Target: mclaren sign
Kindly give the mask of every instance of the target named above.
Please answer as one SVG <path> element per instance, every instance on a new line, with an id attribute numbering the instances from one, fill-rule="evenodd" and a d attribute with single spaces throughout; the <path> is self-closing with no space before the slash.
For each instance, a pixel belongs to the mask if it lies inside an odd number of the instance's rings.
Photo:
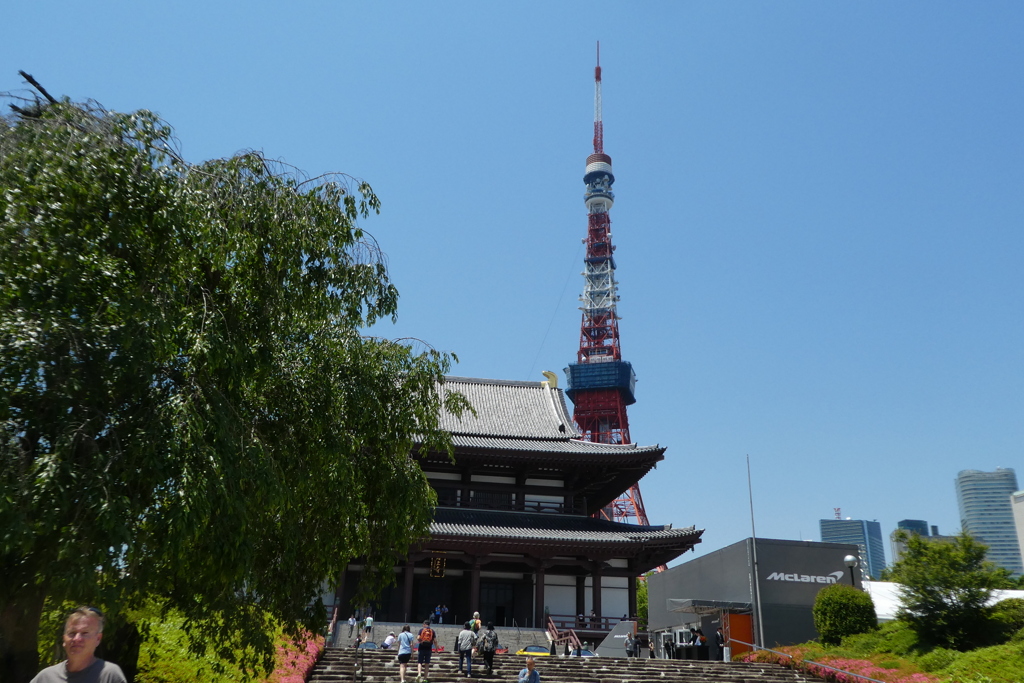
<path id="1" fill-rule="evenodd" d="M 838 571 L 825 575 L 811 575 L 792 573 L 775 572 L 766 577 L 766 580 L 773 581 L 778 581 L 808 583 L 829 584 L 837 583 L 838 579 L 844 575 L 844 571 Z"/>

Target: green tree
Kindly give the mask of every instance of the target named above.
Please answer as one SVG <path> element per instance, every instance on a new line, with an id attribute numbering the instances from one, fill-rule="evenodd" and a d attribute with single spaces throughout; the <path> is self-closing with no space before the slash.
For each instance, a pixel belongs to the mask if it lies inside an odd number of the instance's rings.
<path id="1" fill-rule="evenodd" d="M 812 610 L 815 627 L 823 644 L 837 646 L 845 636 L 868 632 L 877 628 L 877 616 L 873 600 L 869 594 L 852 586 L 837 583 L 824 587 L 818 592 Z"/>
<path id="2" fill-rule="evenodd" d="M 987 603 L 993 589 L 1006 587 L 1010 582 L 1007 572 L 984 560 L 987 547 L 962 532 L 952 543 L 929 542 L 916 535 L 903 536 L 908 549 L 891 570 L 892 580 L 901 584 L 899 617 L 910 623 L 924 644 L 961 650 L 969 649 L 985 641 L 989 630 Z"/>
<path id="3" fill-rule="evenodd" d="M 649 572 L 643 576 L 636 578 L 636 593 L 638 628 L 642 630 L 647 630 L 649 623 L 649 601 L 648 578 L 655 572 Z"/>
<path id="4" fill-rule="evenodd" d="M 176 152 L 170 128 L 148 111 L 120 114 L 92 106 L 54 101 L 0 121 L 0 644 L 0 680 L 21 683 L 37 670 L 37 628 L 44 605 L 68 600 L 104 606 L 117 614 L 153 598 L 183 615 L 197 651 L 214 642 L 219 657 L 246 651 L 245 667 L 272 662 L 271 621 L 319 629 L 326 619 L 319 592 L 352 557 L 366 557 L 366 596 L 391 579 L 393 562 L 427 532 L 435 497 L 410 454 L 415 441 L 450 452 L 449 436 L 438 428 L 441 407 L 459 413 L 469 405 L 461 395 L 437 390 L 450 364 L 449 355 L 360 334 L 377 320 L 395 316 L 398 297 L 377 244 L 355 224 L 380 206 L 369 185 L 342 175 L 307 180 L 253 152 L 191 166 Z"/>
<path id="5" fill-rule="evenodd" d="M 993 644 L 1004 642 L 1024 630 L 1024 599 L 1018 598 L 1008 598 L 998 602 L 990 608 L 990 612 L 992 639 Z"/>

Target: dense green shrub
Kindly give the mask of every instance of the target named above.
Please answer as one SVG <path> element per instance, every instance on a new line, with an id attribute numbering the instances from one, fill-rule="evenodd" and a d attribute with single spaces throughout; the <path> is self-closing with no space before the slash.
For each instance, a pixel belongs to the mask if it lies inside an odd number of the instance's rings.
<path id="1" fill-rule="evenodd" d="M 935 672 L 944 669 L 950 665 L 955 661 L 958 654 L 956 651 L 940 647 L 937 647 L 930 652 L 920 657 L 917 661 L 919 666 L 926 672 Z"/>
<path id="2" fill-rule="evenodd" d="M 959 653 L 955 660 L 942 671 L 953 683 L 978 681 L 981 676 L 995 683 L 1016 683 L 1024 679 L 1024 646 L 1016 642 Z"/>
<path id="3" fill-rule="evenodd" d="M 815 627 L 822 643 L 832 645 L 839 644 L 843 637 L 873 630 L 877 627 L 877 618 L 874 605 L 870 595 L 851 586 L 836 583 L 828 586 L 819 591 L 812 610 Z"/>
<path id="4" fill-rule="evenodd" d="M 1016 633 L 1024 629 L 1024 599 L 1018 598 L 1008 598 L 997 603 L 991 608 L 990 617 L 993 633 L 993 644 L 998 644 L 1013 639 Z"/>
<path id="5" fill-rule="evenodd" d="M 138 662 L 140 668 L 135 683 L 177 683 L 185 681 L 192 683 L 241 683 L 247 679 L 238 666 L 204 653 L 200 654 L 190 650 L 188 638 L 184 629 L 184 619 L 177 615 L 169 615 L 152 625 L 152 638 L 142 646 Z"/>
<path id="6" fill-rule="evenodd" d="M 852 635 L 844 638 L 842 644 L 844 649 L 856 654 L 889 653 L 901 656 L 906 656 L 918 651 L 920 647 L 916 633 L 908 623 L 899 620 L 882 623 L 876 630 L 865 633 Z"/>

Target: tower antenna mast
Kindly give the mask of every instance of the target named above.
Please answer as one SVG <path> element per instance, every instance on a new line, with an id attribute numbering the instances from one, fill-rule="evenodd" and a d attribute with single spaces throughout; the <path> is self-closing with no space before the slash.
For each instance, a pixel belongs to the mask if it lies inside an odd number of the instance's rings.
<path id="1" fill-rule="evenodd" d="M 582 315 L 579 348 L 576 361 L 567 367 L 568 386 L 566 393 L 574 404 L 574 420 L 584 439 L 593 442 L 615 444 L 631 444 L 626 407 L 635 402 L 635 375 L 631 364 L 621 359 L 617 307 L 618 297 L 609 210 L 614 203 L 612 161 L 604 151 L 602 109 L 600 49 L 598 44 L 595 78 L 594 153 L 587 157 L 584 181 L 586 186 L 585 199 L 588 215 L 583 293 L 580 298 Z M 617 521 L 627 521 L 634 517 L 639 524 L 649 525 L 638 485 L 634 485 L 600 512 L 600 516 Z"/>
<path id="2" fill-rule="evenodd" d="M 603 154 L 603 129 L 602 106 L 601 81 L 600 50 L 600 45 L 598 41 L 597 46 L 597 61 L 595 69 L 595 105 L 594 136 L 593 145 L 595 154 Z"/>

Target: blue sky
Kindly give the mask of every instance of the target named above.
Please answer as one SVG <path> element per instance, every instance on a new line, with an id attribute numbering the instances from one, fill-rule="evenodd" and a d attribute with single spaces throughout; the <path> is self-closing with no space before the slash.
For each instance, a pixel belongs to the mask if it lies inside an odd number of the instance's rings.
<path id="1" fill-rule="evenodd" d="M 372 330 L 383 337 L 416 337 L 460 357 L 455 375 L 540 381 L 542 369 L 561 372 L 577 351 L 585 213 L 582 176 L 592 138 L 594 41 L 603 46 L 605 144 L 617 177 L 612 223 L 617 252 L 623 354 L 638 372 L 637 402 L 628 413 L 634 441 L 667 445 L 666 461 L 640 484 L 651 521 L 707 528 L 700 554 L 749 536 L 745 457 L 750 455 L 758 536 L 818 540 L 818 520 L 834 514 L 879 521 L 887 534 L 901 518 L 922 518 L 950 534 L 959 527 L 953 480 L 960 469 L 1022 468 L 1024 357 L 1021 275 L 1024 208 L 1024 3 L 883 2 L 511 2 L 76 3 L 20 2 L 6 9 L 0 36 L 0 90 L 22 89 L 18 68 L 33 74 L 54 94 L 95 99 L 111 109 L 153 109 L 174 126 L 186 157 L 196 162 L 253 147 L 315 175 L 336 170 L 367 179 L 382 198 L 382 213 L 362 224 L 381 242 L 402 295 L 399 322 Z"/>

